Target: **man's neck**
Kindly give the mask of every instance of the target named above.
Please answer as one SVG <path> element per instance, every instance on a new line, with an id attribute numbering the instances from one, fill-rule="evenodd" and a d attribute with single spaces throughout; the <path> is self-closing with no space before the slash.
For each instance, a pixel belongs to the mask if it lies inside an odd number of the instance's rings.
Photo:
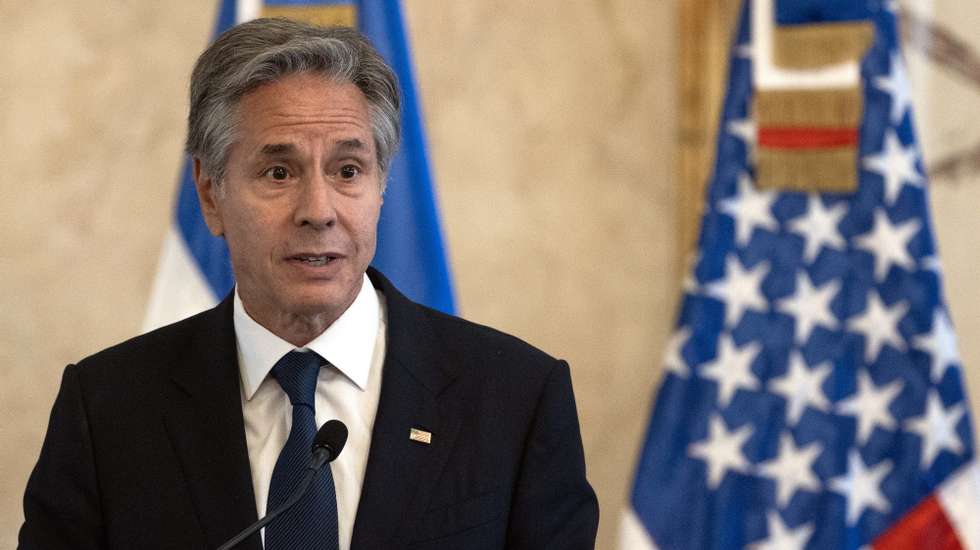
<path id="1" fill-rule="evenodd" d="M 303 347 L 325 331 L 340 315 L 324 313 L 310 315 L 282 314 L 268 322 L 268 320 L 258 319 L 249 312 L 247 305 L 243 303 L 246 312 L 261 325 L 277 336 L 297 347 Z"/>
<path id="2" fill-rule="evenodd" d="M 330 327 L 352 305 L 359 293 L 355 293 L 343 307 L 334 310 L 316 312 L 308 314 L 277 311 L 269 312 L 260 312 L 250 307 L 247 297 L 239 294 L 244 309 L 247 315 L 270 332 L 297 347 L 303 347 Z"/>

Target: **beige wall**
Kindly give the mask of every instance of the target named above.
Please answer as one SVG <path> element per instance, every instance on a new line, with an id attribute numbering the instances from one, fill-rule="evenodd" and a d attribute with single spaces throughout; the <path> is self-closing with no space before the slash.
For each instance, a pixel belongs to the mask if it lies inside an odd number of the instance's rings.
<path id="1" fill-rule="evenodd" d="M 672 153 L 674 118 L 674 0 L 539 0 L 532 2 L 405 0 L 442 212 L 463 316 L 510 331 L 571 362 L 591 477 L 603 506 L 600 547 L 609 547 L 644 425 L 674 302 L 675 226 Z M 137 333 L 171 207 L 182 139 L 186 80 L 193 59 L 208 40 L 215 2 L 192 0 L 168 2 L 0 2 L 0 250 L 0 418 L 0 548 L 12 548 L 21 518 L 20 495 L 36 456 L 64 364 Z"/>

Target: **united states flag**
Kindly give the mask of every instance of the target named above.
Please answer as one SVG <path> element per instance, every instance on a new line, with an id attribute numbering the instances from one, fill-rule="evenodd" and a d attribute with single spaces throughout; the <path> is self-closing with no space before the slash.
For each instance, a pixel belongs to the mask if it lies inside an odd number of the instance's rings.
<path id="1" fill-rule="evenodd" d="M 894 1 L 758 0 L 745 6 L 730 64 L 730 81 L 719 132 L 715 172 L 709 188 L 700 238 L 665 359 L 666 371 L 655 403 L 620 540 L 621 548 L 808 548 L 980 548 L 980 476 L 974 467 L 973 434 L 954 333 L 943 297 L 941 270 L 928 213 L 926 180 L 914 130 L 906 71 L 900 52 Z M 847 145 L 847 129 L 811 136 L 762 131 L 754 106 L 763 82 L 778 82 L 760 72 L 761 56 L 771 56 L 771 36 L 763 35 L 766 17 L 778 24 L 817 22 L 868 22 L 874 34 L 853 72 L 864 108 L 854 132 L 856 190 L 845 192 L 805 192 L 759 186 L 758 166 L 763 147 Z"/>

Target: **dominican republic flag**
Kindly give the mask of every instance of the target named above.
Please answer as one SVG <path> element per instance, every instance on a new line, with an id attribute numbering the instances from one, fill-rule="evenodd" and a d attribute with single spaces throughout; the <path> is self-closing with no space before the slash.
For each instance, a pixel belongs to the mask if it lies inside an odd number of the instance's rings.
<path id="1" fill-rule="evenodd" d="M 394 69 L 399 79 L 402 95 L 402 140 L 400 148 L 390 165 L 388 185 L 379 223 L 377 252 L 372 265 L 382 270 L 407 296 L 449 314 L 455 310 L 451 283 L 429 168 L 424 133 L 400 0 L 299 1 L 278 0 L 221 0 L 215 36 L 236 24 L 263 16 L 283 16 L 312 23 L 356 26 L 366 35 Z M 234 282 L 229 256 L 224 240 L 210 235 L 200 212 L 189 161 L 185 158 L 172 227 L 166 236 L 143 327 L 149 330 L 178 320 L 213 306 L 232 289 Z"/>
<path id="2" fill-rule="evenodd" d="M 899 48 L 896 2 L 881 0 L 753 0 L 745 4 L 730 64 L 730 78 L 700 237 L 665 358 L 665 372 L 654 406 L 619 540 L 623 549 L 980 549 L 980 481 L 956 341 L 943 297 L 941 269 L 929 216 L 927 186 L 915 134 L 906 70 Z"/>

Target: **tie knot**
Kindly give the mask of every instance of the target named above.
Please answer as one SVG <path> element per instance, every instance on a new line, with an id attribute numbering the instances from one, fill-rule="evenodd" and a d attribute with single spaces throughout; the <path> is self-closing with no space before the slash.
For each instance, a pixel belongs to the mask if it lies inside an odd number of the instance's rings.
<path id="1" fill-rule="evenodd" d="M 291 351 L 282 357 L 273 367 L 271 372 L 287 395 L 292 405 L 306 405 L 313 408 L 314 404 L 316 386 L 319 369 L 321 365 L 325 364 L 325 360 L 315 352 L 309 351 L 304 352 L 298 351 Z"/>

